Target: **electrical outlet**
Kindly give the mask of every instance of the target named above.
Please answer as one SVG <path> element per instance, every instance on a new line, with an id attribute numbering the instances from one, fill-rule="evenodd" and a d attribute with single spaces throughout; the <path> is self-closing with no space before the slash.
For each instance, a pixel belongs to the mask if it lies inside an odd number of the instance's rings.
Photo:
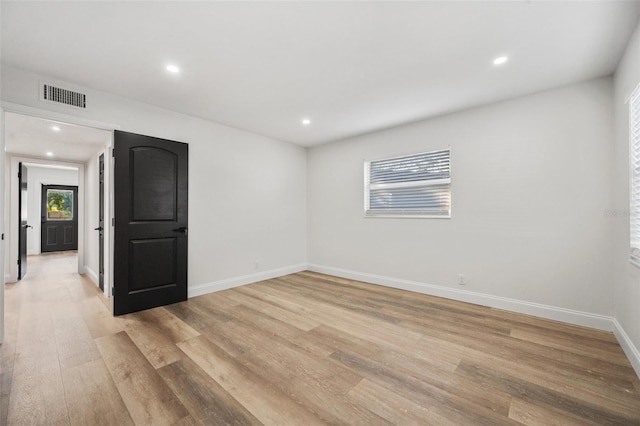
<path id="1" fill-rule="evenodd" d="M 459 274 L 458 277 L 458 284 L 463 286 L 467 284 L 467 278 L 465 274 Z"/>

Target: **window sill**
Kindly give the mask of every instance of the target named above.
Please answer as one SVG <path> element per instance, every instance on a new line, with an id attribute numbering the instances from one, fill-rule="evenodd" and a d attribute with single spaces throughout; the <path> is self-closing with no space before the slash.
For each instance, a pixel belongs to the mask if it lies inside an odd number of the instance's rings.
<path id="1" fill-rule="evenodd" d="M 364 218 L 385 218 L 416 219 L 451 219 L 451 215 L 445 215 L 447 216 L 439 215 L 408 215 L 410 214 L 405 215 L 399 214 L 400 215 L 386 214 L 364 214 Z"/>

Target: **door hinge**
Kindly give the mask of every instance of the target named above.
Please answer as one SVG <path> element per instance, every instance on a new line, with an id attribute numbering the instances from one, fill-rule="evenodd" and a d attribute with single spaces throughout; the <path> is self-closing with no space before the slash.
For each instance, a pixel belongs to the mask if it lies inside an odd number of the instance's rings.
<path id="1" fill-rule="evenodd" d="M 4 233 L 2 233 L 1 236 L 1 240 L 4 240 Z"/>
<path id="2" fill-rule="evenodd" d="M 115 218 L 112 218 L 112 226 L 115 226 Z"/>
<path id="3" fill-rule="evenodd" d="M 115 149 L 112 149 L 111 151 L 112 153 L 112 157 L 115 158 Z"/>
<path id="4" fill-rule="evenodd" d="M 112 285 L 111 290 L 112 297 L 114 294 L 114 288 Z"/>

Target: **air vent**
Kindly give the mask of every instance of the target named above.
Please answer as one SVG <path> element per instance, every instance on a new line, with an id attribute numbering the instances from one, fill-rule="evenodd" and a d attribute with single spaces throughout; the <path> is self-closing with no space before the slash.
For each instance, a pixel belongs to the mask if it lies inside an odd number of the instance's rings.
<path id="1" fill-rule="evenodd" d="M 44 100 L 55 102 L 79 108 L 86 108 L 86 96 L 85 94 L 61 88 L 46 84 L 44 84 L 42 94 Z"/>

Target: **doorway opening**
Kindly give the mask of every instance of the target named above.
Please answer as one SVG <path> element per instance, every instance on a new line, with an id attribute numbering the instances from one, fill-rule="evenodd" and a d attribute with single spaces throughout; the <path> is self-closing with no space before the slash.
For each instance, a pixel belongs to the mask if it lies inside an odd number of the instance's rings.
<path id="1" fill-rule="evenodd" d="M 79 171 L 78 167 L 55 167 L 51 164 L 44 164 L 20 161 L 18 165 L 18 210 L 19 214 L 18 241 L 17 280 L 22 279 L 27 274 L 28 258 L 43 253 L 70 250 L 78 251 L 78 195 Z"/>
<path id="2" fill-rule="evenodd" d="M 56 252 L 74 250 L 78 250 L 78 186 L 57 184 L 51 185 L 42 184 L 41 188 L 36 188 L 41 190 L 41 201 L 40 212 L 41 218 L 40 249 L 41 253 Z"/>
<path id="3" fill-rule="evenodd" d="M 100 129 L 10 112 L 5 112 L 5 164 L 7 172 L 5 178 L 5 193 L 9 194 L 5 220 L 5 282 L 14 282 L 29 275 L 29 259 L 35 266 L 43 263 L 32 256 L 51 256 L 50 253 L 66 253 L 66 256 L 55 256 L 65 260 L 65 267 L 73 260 L 77 274 L 84 274 L 97 286 L 104 290 L 110 290 L 110 286 L 105 286 L 104 264 L 110 262 L 109 240 L 104 238 L 104 219 L 111 216 L 108 192 L 104 187 L 110 187 L 108 179 L 110 163 L 104 166 L 105 153 L 111 150 L 113 135 L 112 131 Z M 48 261 L 50 267 L 56 263 Z M 110 291 L 103 292 L 110 297 Z"/>

